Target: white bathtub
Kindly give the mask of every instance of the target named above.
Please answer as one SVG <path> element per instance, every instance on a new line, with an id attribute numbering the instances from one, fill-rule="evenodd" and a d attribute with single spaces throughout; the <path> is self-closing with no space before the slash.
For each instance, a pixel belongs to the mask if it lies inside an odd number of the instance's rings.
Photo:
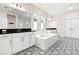
<path id="1" fill-rule="evenodd" d="M 57 34 L 47 33 L 42 33 L 44 34 L 36 35 L 36 46 L 44 50 L 48 49 L 50 47 L 58 41 L 58 37 Z"/>

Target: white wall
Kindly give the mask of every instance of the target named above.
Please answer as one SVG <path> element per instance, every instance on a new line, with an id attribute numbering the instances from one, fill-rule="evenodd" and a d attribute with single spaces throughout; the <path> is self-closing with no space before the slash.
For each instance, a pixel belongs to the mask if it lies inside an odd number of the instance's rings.
<path id="1" fill-rule="evenodd" d="M 56 20 L 48 20 L 47 23 L 47 28 L 56 28 L 57 22 L 56 24 Z"/>
<path id="2" fill-rule="evenodd" d="M 7 28 L 7 17 L 5 12 L 0 11 L 0 28 L 5 27 Z M 2 26 L 2 24 L 3 24 L 3 25 Z"/>
<path id="3" fill-rule="evenodd" d="M 79 11 L 75 11 L 73 12 L 67 13 L 54 17 L 56 18 L 57 26 L 57 30 L 59 35 L 63 37 L 64 37 L 64 22 L 66 19 L 73 18 L 79 18 Z"/>
<path id="4" fill-rule="evenodd" d="M 56 17 L 57 27 L 57 31 L 59 35 L 59 36 L 63 37 L 64 35 L 64 16 L 62 15 L 63 16 Z"/>

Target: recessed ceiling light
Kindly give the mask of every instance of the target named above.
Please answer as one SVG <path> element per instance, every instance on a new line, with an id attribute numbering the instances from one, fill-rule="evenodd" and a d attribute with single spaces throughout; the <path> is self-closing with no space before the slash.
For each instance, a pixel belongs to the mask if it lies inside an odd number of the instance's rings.
<path id="1" fill-rule="evenodd" d="M 70 10 L 74 9 L 72 8 L 74 7 L 69 7 Z"/>
<path id="2" fill-rule="evenodd" d="M 41 7 L 47 8 L 47 6 L 45 5 Z"/>

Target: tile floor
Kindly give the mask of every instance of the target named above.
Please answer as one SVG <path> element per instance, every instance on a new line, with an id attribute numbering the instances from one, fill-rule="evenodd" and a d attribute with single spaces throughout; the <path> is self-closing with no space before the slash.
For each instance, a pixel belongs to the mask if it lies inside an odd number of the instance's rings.
<path id="1" fill-rule="evenodd" d="M 33 46 L 25 50 L 18 53 L 16 54 L 19 55 L 79 55 L 79 39 L 69 38 L 62 38 L 58 41 L 48 49 L 45 51 L 44 51 L 41 49 L 35 46 Z"/>

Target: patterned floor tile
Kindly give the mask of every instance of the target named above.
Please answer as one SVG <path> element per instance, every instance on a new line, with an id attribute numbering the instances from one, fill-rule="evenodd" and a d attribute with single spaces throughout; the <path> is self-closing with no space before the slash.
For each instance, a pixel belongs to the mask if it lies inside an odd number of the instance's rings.
<path id="1" fill-rule="evenodd" d="M 53 45 L 48 49 L 45 51 L 44 51 L 41 49 L 35 46 L 35 45 L 23 51 L 22 51 L 16 55 L 79 55 L 79 39 L 69 38 L 61 38 L 60 40 Z"/>

